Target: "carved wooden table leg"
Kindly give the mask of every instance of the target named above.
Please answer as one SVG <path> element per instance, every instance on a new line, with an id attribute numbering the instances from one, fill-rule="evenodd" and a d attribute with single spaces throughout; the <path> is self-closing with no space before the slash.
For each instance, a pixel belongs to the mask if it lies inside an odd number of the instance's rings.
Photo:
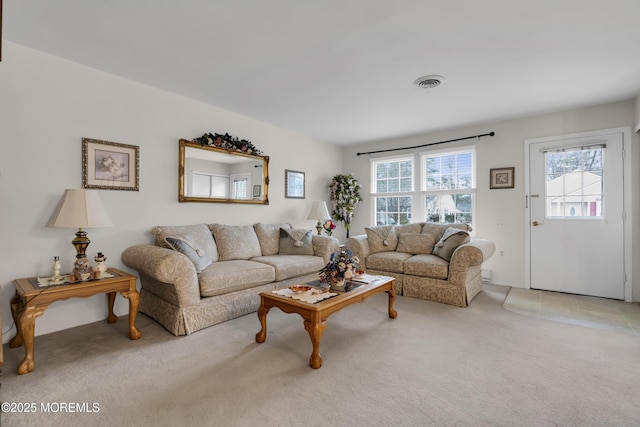
<path id="1" fill-rule="evenodd" d="M 393 306 L 395 299 L 396 294 L 392 283 L 392 286 L 390 290 L 385 292 L 389 295 L 388 309 L 389 317 L 394 319 L 397 317 L 397 313 Z"/>
<path id="2" fill-rule="evenodd" d="M 20 329 L 20 315 L 24 308 L 23 299 L 16 293 L 11 301 L 11 311 L 13 320 L 16 327 L 16 334 L 9 342 L 9 348 L 16 348 L 22 346 L 24 342 L 23 336 Z"/>
<path id="3" fill-rule="evenodd" d="M 135 320 L 137 315 L 139 303 L 140 294 L 136 290 L 132 290 L 128 292 L 122 292 L 123 297 L 129 300 L 129 324 L 130 340 L 136 340 L 141 337 L 141 333 L 135 326 Z M 113 305 L 111 302 L 111 309 Z"/>
<path id="4" fill-rule="evenodd" d="M 258 310 L 258 317 L 261 324 L 261 330 L 257 333 L 255 338 L 257 343 L 263 343 L 266 339 L 267 329 L 266 316 L 270 309 L 265 307 L 261 304 L 260 308 Z"/>
<path id="5" fill-rule="evenodd" d="M 320 343 L 323 333 L 326 328 L 326 321 L 323 321 L 318 318 L 310 320 L 304 320 L 304 325 L 305 329 L 309 334 L 312 343 L 313 349 L 309 362 L 311 367 L 315 369 L 319 369 L 322 365 L 322 360 L 321 356 L 319 352 L 319 347 Z"/>
<path id="6" fill-rule="evenodd" d="M 19 365 L 17 371 L 19 375 L 27 374 L 33 371 L 35 363 L 34 362 L 34 341 L 35 319 L 43 314 L 46 309 L 46 306 L 36 307 L 31 307 L 27 306 L 20 317 L 19 327 L 24 341 L 25 351 L 25 356 L 23 360 Z"/>
<path id="7" fill-rule="evenodd" d="M 118 316 L 114 314 L 114 313 L 113 309 L 115 300 L 116 292 L 110 292 L 107 294 L 108 306 L 108 313 L 107 322 L 110 323 L 116 323 L 118 319 Z"/>

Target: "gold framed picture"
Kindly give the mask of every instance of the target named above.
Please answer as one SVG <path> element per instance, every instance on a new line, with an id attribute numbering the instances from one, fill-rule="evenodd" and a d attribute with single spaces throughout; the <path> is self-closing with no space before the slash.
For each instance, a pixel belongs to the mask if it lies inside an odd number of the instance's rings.
<path id="1" fill-rule="evenodd" d="M 514 188 L 514 175 L 515 167 L 507 167 L 505 168 L 494 168 L 490 169 L 490 189 L 505 189 Z"/>
<path id="2" fill-rule="evenodd" d="M 86 138 L 82 138 L 82 187 L 88 189 L 101 189 L 120 190 L 139 191 L 139 147 L 137 146 Z"/>

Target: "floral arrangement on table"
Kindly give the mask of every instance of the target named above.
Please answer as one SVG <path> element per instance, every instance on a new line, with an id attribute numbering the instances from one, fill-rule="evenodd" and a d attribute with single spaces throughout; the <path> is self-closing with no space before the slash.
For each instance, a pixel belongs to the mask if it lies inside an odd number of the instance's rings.
<path id="1" fill-rule="evenodd" d="M 357 204 L 363 200 L 359 193 L 360 186 L 357 180 L 351 174 L 345 175 L 339 174 L 333 177 L 329 186 L 330 190 L 331 199 L 333 203 L 333 207 L 332 216 L 338 221 L 343 222 L 346 230 L 346 237 L 349 238 L 349 234 L 350 224 L 353 218 Z"/>
<path id="2" fill-rule="evenodd" d="M 194 138 L 193 141 L 199 143 L 204 146 L 213 146 L 213 147 L 230 149 L 257 156 L 262 155 L 262 152 L 255 147 L 249 140 L 242 139 L 232 136 L 227 133 L 223 134 L 213 133 L 205 133 L 202 137 Z"/>
<path id="3" fill-rule="evenodd" d="M 336 226 L 331 219 L 327 220 L 326 220 L 322 226 L 325 231 L 327 235 L 331 236 L 333 231 L 336 227 Z"/>
<path id="4" fill-rule="evenodd" d="M 346 279 L 351 279 L 356 273 L 356 267 L 359 262 L 358 257 L 354 255 L 347 247 L 341 247 L 339 251 L 331 254 L 330 259 L 326 266 L 319 271 L 320 275 L 320 283 L 337 284 Z"/>

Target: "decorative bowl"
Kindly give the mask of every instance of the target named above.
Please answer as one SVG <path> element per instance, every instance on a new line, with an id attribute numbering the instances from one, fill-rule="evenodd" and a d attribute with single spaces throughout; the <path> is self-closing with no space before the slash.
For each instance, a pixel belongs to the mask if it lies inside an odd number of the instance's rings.
<path id="1" fill-rule="evenodd" d="M 312 287 L 311 286 L 303 285 L 294 285 L 289 287 L 290 290 L 297 294 L 303 293 L 308 291 L 312 289 Z"/>

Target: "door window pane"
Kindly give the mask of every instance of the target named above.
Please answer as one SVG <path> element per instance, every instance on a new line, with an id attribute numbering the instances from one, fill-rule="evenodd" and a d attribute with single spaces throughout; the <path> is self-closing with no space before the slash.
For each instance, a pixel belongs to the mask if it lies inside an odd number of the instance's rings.
<path id="1" fill-rule="evenodd" d="M 578 218 L 583 217 L 598 218 L 603 216 L 603 159 L 604 151 L 602 146 L 595 146 L 590 148 L 548 152 L 545 153 L 546 180 L 545 192 L 546 202 L 546 218 Z"/>

